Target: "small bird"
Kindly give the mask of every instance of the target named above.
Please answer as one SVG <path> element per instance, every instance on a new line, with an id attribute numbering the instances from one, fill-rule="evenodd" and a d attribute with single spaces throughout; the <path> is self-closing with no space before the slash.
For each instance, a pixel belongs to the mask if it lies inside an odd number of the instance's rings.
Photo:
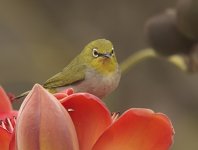
<path id="1" fill-rule="evenodd" d="M 63 91 L 68 88 L 73 88 L 75 92 L 85 92 L 90 93 L 100 98 L 103 98 L 108 95 L 115 90 L 118 85 L 120 80 L 121 74 L 112 43 L 108 40 L 104 39 L 98 39 L 93 41 L 86 45 L 82 52 L 71 61 L 68 66 L 67 66 L 60 72 L 48 79 L 43 85 L 49 92 L 54 93 Z M 28 92 L 26 92 L 15 98 L 23 97 L 28 94 Z"/>

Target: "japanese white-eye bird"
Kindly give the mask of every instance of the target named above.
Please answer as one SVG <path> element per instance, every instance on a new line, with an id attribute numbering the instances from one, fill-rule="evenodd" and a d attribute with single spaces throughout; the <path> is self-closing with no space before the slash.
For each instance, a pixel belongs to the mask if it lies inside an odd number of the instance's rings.
<path id="1" fill-rule="evenodd" d="M 114 90 L 115 90 L 118 85 L 120 80 L 121 74 L 112 43 L 108 40 L 104 39 L 98 39 L 87 44 L 80 54 L 73 59 L 63 70 L 50 78 L 42 86 L 47 89 L 49 92 L 54 93 L 62 91 L 68 88 L 73 88 L 75 92 L 87 92 L 92 94 L 100 98 L 103 98 L 109 94 Z M 18 98 L 27 95 L 27 92 L 17 97 Z"/>

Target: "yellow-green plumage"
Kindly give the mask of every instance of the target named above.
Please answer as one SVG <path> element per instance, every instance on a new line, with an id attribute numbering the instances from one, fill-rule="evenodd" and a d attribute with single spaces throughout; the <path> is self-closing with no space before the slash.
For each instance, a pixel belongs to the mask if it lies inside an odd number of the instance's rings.
<path id="1" fill-rule="evenodd" d="M 53 76 L 49 79 L 43 84 L 43 87 L 47 89 L 52 93 L 58 92 L 70 87 L 74 89 L 75 92 L 87 92 L 95 95 L 101 98 L 102 98 L 112 92 L 118 85 L 120 78 L 120 72 L 119 68 L 113 48 L 113 46 L 111 42 L 105 39 L 99 39 L 89 43 L 82 51 L 82 52 L 71 61 L 69 65 L 65 67 L 62 71 Z"/>

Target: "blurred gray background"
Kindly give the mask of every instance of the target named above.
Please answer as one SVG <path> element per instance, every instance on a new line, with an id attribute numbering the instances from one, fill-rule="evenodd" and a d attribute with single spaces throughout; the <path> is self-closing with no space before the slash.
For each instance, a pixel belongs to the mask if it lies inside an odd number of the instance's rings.
<path id="1" fill-rule="evenodd" d="M 100 38 L 104 38 L 112 40 L 119 62 L 121 62 L 136 51 L 149 47 L 144 31 L 144 23 L 151 17 L 170 7 L 175 7 L 176 0 L 125 0 L 121 1 L 115 0 L 101 0 L 97 1 L 91 0 L 84 1 L 70 0 L 58 0 L 54 1 L 50 0 L 23 0 L 15 1 L 8 0 L 6 1 L 1 1 L 0 8 L 0 83 L 7 91 L 18 94 L 32 88 L 35 83 L 42 83 L 47 79 L 59 71 L 71 61 L 82 49 L 86 44 L 92 40 Z M 197 150 L 198 148 L 198 89 L 198 74 L 187 74 L 182 72 L 168 62 L 158 59 L 148 59 L 132 68 L 127 74 L 123 75 L 119 86 L 113 94 L 104 100 L 112 111 L 117 111 L 122 112 L 131 107 L 144 107 L 152 109 L 157 112 L 162 112 L 168 115 L 172 121 L 176 132 L 174 144 L 172 150 Z"/>

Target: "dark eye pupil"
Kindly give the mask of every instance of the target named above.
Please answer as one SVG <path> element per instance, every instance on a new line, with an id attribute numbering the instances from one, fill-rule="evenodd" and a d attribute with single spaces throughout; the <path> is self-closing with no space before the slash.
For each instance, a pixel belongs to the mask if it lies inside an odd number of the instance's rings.
<path id="1" fill-rule="evenodd" d="M 111 53 L 112 56 L 114 54 L 114 50 L 112 50 Z"/>
<path id="2" fill-rule="evenodd" d="M 94 55 L 98 56 L 96 55 L 98 55 L 98 52 L 96 51 L 94 51 Z"/>

